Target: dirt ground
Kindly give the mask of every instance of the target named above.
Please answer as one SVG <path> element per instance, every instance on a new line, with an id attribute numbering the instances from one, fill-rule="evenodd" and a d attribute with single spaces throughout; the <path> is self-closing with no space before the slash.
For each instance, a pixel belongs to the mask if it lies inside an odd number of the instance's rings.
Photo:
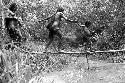
<path id="1" fill-rule="evenodd" d="M 88 64 L 87 65 L 86 60 L 83 56 L 83 58 L 79 58 L 76 63 L 72 63 L 70 64 L 65 68 L 61 71 L 57 71 L 47 74 L 42 74 L 33 78 L 28 82 L 31 83 L 125 83 L 125 65 L 123 62 L 122 64 L 116 63 L 108 63 L 101 61 L 93 61 L 89 60 L 89 64 L 90 68 L 91 69 L 87 70 Z"/>

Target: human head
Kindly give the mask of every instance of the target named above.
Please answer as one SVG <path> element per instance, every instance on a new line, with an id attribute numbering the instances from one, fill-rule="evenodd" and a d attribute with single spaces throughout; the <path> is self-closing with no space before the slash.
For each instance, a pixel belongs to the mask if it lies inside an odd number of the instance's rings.
<path id="1" fill-rule="evenodd" d="M 64 12 L 64 8 L 60 7 L 58 7 L 57 12 Z"/>
<path id="2" fill-rule="evenodd" d="M 16 3 L 12 3 L 9 8 L 9 10 L 13 12 L 14 14 L 17 10 L 17 4 Z"/>
<path id="3" fill-rule="evenodd" d="M 91 26 L 91 22 L 90 21 L 86 21 L 85 24 L 86 28 L 87 27 Z"/>

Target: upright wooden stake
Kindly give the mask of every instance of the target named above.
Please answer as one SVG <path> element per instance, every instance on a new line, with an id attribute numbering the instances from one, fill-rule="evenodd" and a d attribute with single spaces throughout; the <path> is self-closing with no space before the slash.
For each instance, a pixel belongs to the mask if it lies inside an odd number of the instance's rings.
<path id="1" fill-rule="evenodd" d="M 87 52 L 86 57 L 87 63 L 88 67 L 87 65 L 88 69 L 87 67 L 88 71 L 90 68 L 89 61 L 87 53 L 88 54 Z"/>

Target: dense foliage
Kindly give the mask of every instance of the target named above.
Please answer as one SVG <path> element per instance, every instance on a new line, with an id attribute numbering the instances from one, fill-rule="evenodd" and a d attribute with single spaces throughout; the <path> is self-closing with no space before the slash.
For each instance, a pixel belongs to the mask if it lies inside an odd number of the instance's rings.
<path id="1" fill-rule="evenodd" d="M 74 20 L 78 20 L 81 24 L 83 24 L 88 20 L 92 22 L 92 24 L 89 28 L 91 32 L 96 31 L 99 33 L 89 38 L 90 39 L 89 41 L 85 41 L 83 38 L 84 34 L 82 31 L 83 31 L 83 27 L 78 26 L 78 24 L 68 23 L 65 22 L 67 21 L 62 21 L 61 26 L 62 24 L 61 30 L 62 34 L 64 37 L 64 45 L 69 46 L 67 48 L 67 49 L 76 49 L 84 47 L 90 47 L 94 50 L 106 50 L 113 49 L 111 50 L 118 49 L 122 49 L 124 48 L 125 24 L 125 9 L 124 4 L 125 6 L 125 1 L 123 0 L 17 0 L 18 5 L 19 9 L 17 13 L 17 16 L 21 17 L 25 25 L 23 30 L 25 34 L 23 35 L 31 40 L 25 43 L 27 44 L 23 46 L 28 48 L 30 48 L 26 50 L 35 51 L 40 51 L 42 50 L 38 42 L 42 43 L 48 41 L 48 31 L 45 27 L 47 23 L 48 22 L 44 22 L 38 23 L 37 21 L 45 18 L 55 13 L 56 9 L 59 5 L 63 6 L 66 11 L 65 10 L 65 15 L 70 19 Z M 6 57 L 3 58 L 7 60 L 5 62 L 2 57 L 0 60 L 0 67 L 1 65 L 0 74 L 0 78 L 4 79 L 2 83 L 8 83 L 9 79 L 11 79 L 12 83 L 14 83 L 17 78 L 17 77 L 21 79 L 20 83 L 27 83 L 29 79 L 33 76 L 40 74 L 41 74 L 41 71 L 48 72 L 57 70 L 60 71 L 65 66 L 66 66 L 74 60 L 73 62 L 75 63 L 75 61 L 73 57 L 66 55 L 53 55 L 37 54 L 24 53 L 19 49 L 9 50 L 5 48 L 3 48 L 1 52 L 2 53 L 1 55 Z M 113 59 L 108 56 L 112 55 L 116 56 L 119 55 L 124 55 L 121 53 L 115 53 L 117 54 L 111 53 L 100 53 L 102 54 L 93 55 L 92 59 L 93 58 L 97 58 L 102 60 Z M 8 4 L 7 0 L 3 0 L 4 5 Z M 120 56 L 118 61 L 122 61 L 120 60 L 125 57 Z M 101 26 L 105 26 L 103 30 L 101 30 Z M 92 44 L 86 44 L 84 43 L 89 42 Z M 17 67 L 19 68 L 18 72 L 16 67 Z M 35 44 L 31 43 L 35 41 Z M 62 48 L 66 49 L 66 48 L 65 46 Z M 1 83 L 1 79 L 0 82 Z"/>
<path id="2" fill-rule="evenodd" d="M 88 1 L 80 0 L 76 0 L 72 1 L 68 0 L 69 1 L 62 0 L 62 2 L 61 3 L 56 0 L 50 1 L 52 2 L 46 1 L 48 2 L 31 1 L 27 2 L 29 1 L 25 1 L 25 4 L 20 4 L 20 9 L 18 9 L 24 13 L 20 13 L 25 23 L 27 30 L 33 39 L 37 41 L 46 40 L 48 35 L 47 33 L 46 35 L 47 29 L 46 31 L 45 24 L 46 26 L 47 22 L 42 22 L 40 25 L 37 21 L 45 18 L 52 15 L 56 10 L 57 6 L 60 5 L 64 7 L 66 11 L 65 14 L 70 19 L 76 20 L 78 19 L 80 23 L 84 24 L 85 21 L 89 20 L 92 22 L 92 26 L 90 28 L 91 32 L 101 28 L 101 26 L 105 26 L 105 28 L 102 32 L 101 35 L 96 36 L 96 46 L 98 49 L 96 50 L 101 50 L 116 49 L 125 48 L 123 47 L 124 41 L 124 1 L 120 0 L 119 1 L 107 0 L 97 0 L 99 1 L 93 0 Z M 63 20 L 61 29 L 63 36 L 68 36 L 73 38 L 74 36 L 81 37 L 76 35 L 75 34 L 76 32 L 83 29 L 76 24 L 67 23 L 64 21 Z M 67 6 L 64 5 L 68 4 L 67 5 Z M 83 35 L 82 33 L 81 35 Z M 79 41 L 81 41 L 80 39 Z M 94 41 L 93 43 L 95 43 Z"/>

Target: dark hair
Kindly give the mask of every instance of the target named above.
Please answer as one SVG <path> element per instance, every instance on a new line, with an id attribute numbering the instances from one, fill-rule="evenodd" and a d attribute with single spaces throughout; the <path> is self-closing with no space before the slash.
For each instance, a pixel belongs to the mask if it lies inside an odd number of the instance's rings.
<path id="1" fill-rule="evenodd" d="M 90 21 L 86 21 L 85 24 L 86 27 L 88 27 L 92 24 L 91 23 Z"/>
<path id="2" fill-rule="evenodd" d="M 60 7 L 58 7 L 57 12 L 63 12 L 64 10 L 64 8 Z"/>
<path id="3" fill-rule="evenodd" d="M 17 4 L 16 3 L 12 3 L 9 8 L 9 10 L 13 12 L 14 14 L 17 10 Z"/>

